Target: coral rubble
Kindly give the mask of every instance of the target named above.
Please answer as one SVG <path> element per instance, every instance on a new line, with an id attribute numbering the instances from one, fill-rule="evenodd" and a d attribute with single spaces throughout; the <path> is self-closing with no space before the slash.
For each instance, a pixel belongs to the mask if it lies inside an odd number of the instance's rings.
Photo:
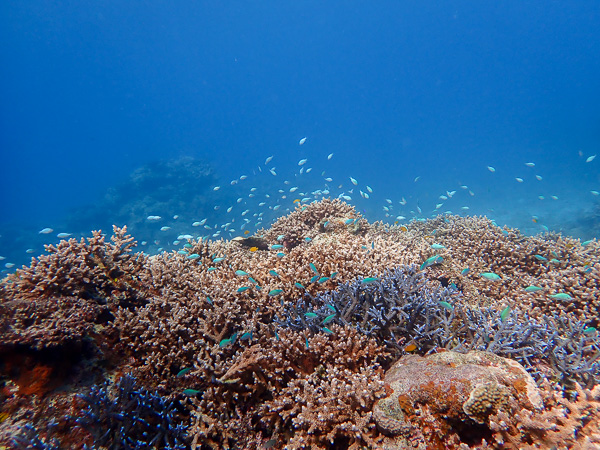
<path id="1" fill-rule="evenodd" d="M 0 445 L 56 448 L 84 446 L 159 446 L 163 448 L 392 448 L 399 445 L 405 448 L 591 448 L 600 443 L 597 430 L 600 418 L 600 339 L 598 335 L 600 248 L 595 241 L 583 247 L 577 240 L 553 234 L 527 237 L 514 230 L 499 228 L 486 218 L 445 216 L 400 227 L 368 222 L 350 206 L 336 199 L 305 204 L 254 236 L 226 241 L 188 240 L 181 250 L 150 256 L 134 250 L 135 242 L 125 229 L 115 228 L 111 241 L 98 231 L 88 239 L 63 241 L 0 283 Z"/>

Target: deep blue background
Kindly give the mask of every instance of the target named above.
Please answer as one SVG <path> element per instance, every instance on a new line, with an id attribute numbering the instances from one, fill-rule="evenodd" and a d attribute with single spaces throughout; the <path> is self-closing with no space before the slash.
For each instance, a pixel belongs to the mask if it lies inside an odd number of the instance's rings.
<path id="1" fill-rule="evenodd" d="M 600 159 L 585 165 L 585 158 L 600 151 L 600 2 L 541 1 L 327 1 L 197 1 L 94 2 L 3 1 L 0 5 L 0 208 L 0 226 L 50 226 L 72 207 L 92 202 L 138 167 L 152 160 L 188 156 L 205 158 L 223 178 L 223 184 L 275 153 L 274 166 L 294 168 L 299 157 L 323 161 L 328 153 L 336 152 L 327 172 L 366 181 L 380 194 L 377 211 L 385 197 L 397 200 L 404 196 L 434 204 L 439 194 L 464 182 L 478 189 L 474 208 L 501 209 L 507 197 L 533 202 L 551 186 L 566 204 L 556 204 L 557 216 L 566 205 L 593 206 L 596 199 L 589 191 L 600 188 L 597 169 Z M 531 177 L 543 170 L 545 189 L 540 188 Z M 529 160 L 537 162 L 535 172 L 523 166 Z M 514 176 L 529 177 L 521 186 L 514 183 Z M 307 135 L 306 145 L 298 147 L 298 139 Z M 495 175 L 484 169 L 489 164 L 497 168 Z M 523 215 L 536 213 L 533 205 Z"/>

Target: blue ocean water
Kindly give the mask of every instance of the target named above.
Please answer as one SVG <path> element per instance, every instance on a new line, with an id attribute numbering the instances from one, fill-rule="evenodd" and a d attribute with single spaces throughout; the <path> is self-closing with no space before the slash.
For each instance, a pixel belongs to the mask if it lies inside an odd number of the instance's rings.
<path id="1" fill-rule="evenodd" d="M 600 235 L 600 156 L 600 90 L 600 2 L 469 1 L 277 2 L 51 2 L 33 0 L 0 4 L 0 151 L 0 252 L 2 268 L 9 271 L 43 251 L 43 243 L 56 243 L 61 232 L 77 237 L 99 228 L 109 232 L 111 223 L 129 226 L 148 251 L 171 250 L 181 234 L 227 238 L 265 226 L 294 207 L 293 200 L 345 196 L 369 219 L 402 223 L 443 213 L 486 215 L 529 234 L 551 230 L 590 240 Z M 149 214 L 162 217 L 148 222 Z"/>

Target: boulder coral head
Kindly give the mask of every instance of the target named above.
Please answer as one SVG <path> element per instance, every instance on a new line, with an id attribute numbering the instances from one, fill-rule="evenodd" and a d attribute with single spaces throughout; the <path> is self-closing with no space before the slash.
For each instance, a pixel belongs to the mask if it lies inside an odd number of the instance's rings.
<path id="1" fill-rule="evenodd" d="M 492 433 L 488 427 L 490 417 L 500 412 L 510 413 L 519 410 L 540 411 L 543 407 L 542 399 L 533 379 L 518 362 L 486 352 L 474 351 L 465 354 L 448 351 L 425 356 L 407 355 L 398 360 L 387 372 L 384 379 L 387 396 L 376 403 L 373 411 L 378 428 L 389 436 L 388 445 L 410 448 L 443 448 L 449 439 L 457 439 L 457 443 L 490 438 Z"/>

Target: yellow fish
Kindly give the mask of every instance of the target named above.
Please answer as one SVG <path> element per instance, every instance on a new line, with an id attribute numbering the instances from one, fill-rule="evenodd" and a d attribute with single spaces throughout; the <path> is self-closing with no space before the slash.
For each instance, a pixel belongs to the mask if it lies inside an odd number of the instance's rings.
<path id="1" fill-rule="evenodd" d="M 250 233 L 249 230 L 245 230 L 244 233 L 244 235 L 248 235 Z"/>
<path id="2" fill-rule="evenodd" d="M 258 247 L 250 247 L 250 249 L 248 249 L 252 252 L 254 252 L 258 251 Z"/>

